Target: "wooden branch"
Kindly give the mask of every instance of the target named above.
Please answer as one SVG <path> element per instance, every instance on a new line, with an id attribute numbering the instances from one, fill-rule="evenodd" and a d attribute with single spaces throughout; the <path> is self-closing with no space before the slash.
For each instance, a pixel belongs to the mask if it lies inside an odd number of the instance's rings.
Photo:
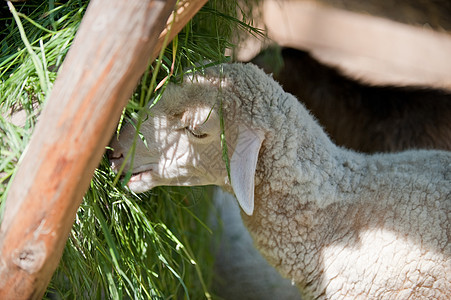
<path id="1" fill-rule="evenodd" d="M 158 53 L 157 40 L 177 0 L 92 0 L 61 70 L 26 151 L 21 160 L 19 168 L 12 183 L 5 206 L 4 218 L 0 228 L 0 299 L 38 299 L 42 297 L 61 256 L 78 208 L 95 169 L 113 132 L 122 110 L 146 67 L 149 57 Z M 189 18 L 176 18 L 178 28 L 182 28 L 195 12 L 190 10 Z"/>
<path id="2" fill-rule="evenodd" d="M 159 52 L 163 45 L 166 35 L 168 35 L 167 42 L 172 41 L 175 36 L 182 30 L 188 21 L 192 19 L 197 12 L 203 7 L 208 0 L 180 0 L 177 4 L 177 8 L 173 14 L 170 17 L 167 23 L 166 27 L 161 34 L 154 52 L 150 59 L 153 60 L 158 57 Z"/>

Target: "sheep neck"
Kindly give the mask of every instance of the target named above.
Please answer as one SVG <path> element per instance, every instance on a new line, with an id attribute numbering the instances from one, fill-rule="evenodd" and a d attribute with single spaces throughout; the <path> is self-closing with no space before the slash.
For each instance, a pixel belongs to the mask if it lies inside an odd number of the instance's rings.
<path id="1" fill-rule="evenodd" d="M 336 147 L 304 108 L 300 106 L 295 98 L 276 89 L 266 104 L 270 107 L 271 117 L 263 121 L 264 117 L 253 116 L 253 126 L 265 129 L 265 140 L 260 151 L 256 173 L 255 202 L 255 208 L 253 217 L 243 216 L 244 221 L 255 241 L 265 258 L 281 272 L 285 277 L 292 278 L 296 284 L 303 286 L 302 291 L 306 291 L 305 282 L 320 282 L 322 270 L 317 267 L 322 264 L 316 260 L 322 257 L 318 254 L 322 237 L 318 236 L 323 229 L 318 227 L 315 221 L 321 210 L 312 195 L 321 195 L 324 186 L 330 183 L 330 178 L 335 176 L 329 170 L 334 170 L 337 163 L 335 156 L 337 151 L 341 151 Z M 288 261 L 293 257 L 303 257 L 302 266 L 292 261 Z M 295 256 L 287 255 L 280 250 L 296 252 Z M 298 241 L 301 238 L 301 243 L 287 243 L 287 241 Z M 312 287 L 320 293 L 320 287 Z M 268 231 L 261 228 L 274 228 Z M 290 267 L 297 265 L 296 270 Z"/>

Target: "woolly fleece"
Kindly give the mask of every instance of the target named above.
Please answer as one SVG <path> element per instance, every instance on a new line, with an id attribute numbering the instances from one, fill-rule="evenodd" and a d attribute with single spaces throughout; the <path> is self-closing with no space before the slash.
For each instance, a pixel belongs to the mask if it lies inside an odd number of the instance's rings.
<path id="1" fill-rule="evenodd" d="M 295 97 L 287 93 L 269 76 L 251 64 L 225 64 L 187 78 L 181 86 L 171 85 L 153 111 L 156 119 L 150 117 L 142 131 L 148 142 L 158 142 L 157 136 L 180 137 L 179 142 L 188 153 L 177 165 L 193 172 L 194 180 L 188 179 L 186 173 L 161 181 L 164 172 L 147 177 L 141 176 L 134 181 L 147 180 L 147 188 L 163 184 L 182 185 L 215 184 L 233 192 L 224 167 L 214 169 L 215 176 L 203 176 L 197 169 L 201 160 L 218 163 L 221 158 L 220 137 L 212 137 L 207 143 L 217 148 L 207 153 L 179 134 L 161 133 L 171 128 L 169 119 L 186 116 L 186 112 L 201 107 L 212 114 L 203 118 L 203 123 L 220 122 L 215 118 L 221 101 L 226 124 L 226 136 L 232 152 L 236 145 L 238 128 L 264 133 L 255 172 L 255 193 L 253 215 L 241 214 L 259 252 L 282 274 L 297 284 L 304 298 L 329 299 L 359 298 L 380 299 L 404 298 L 451 299 L 451 249 L 450 245 L 451 185 L 451 153 L 443 151 L 409 151 L 393 154 L 364 155 L 335 146 L 314 119 Z M 177 160 L 176 152 L 160 153 L 166 162 Z M 164 115 L 171 116 L 162 121 Z"/>

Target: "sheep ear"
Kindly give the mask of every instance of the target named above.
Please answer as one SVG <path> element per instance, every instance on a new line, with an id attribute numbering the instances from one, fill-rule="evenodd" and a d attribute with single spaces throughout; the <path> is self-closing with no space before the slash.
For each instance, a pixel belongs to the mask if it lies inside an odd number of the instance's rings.
<path id="1" fill-rule="evenodd" d="M 230 162 L 230 168 L 231 184 L 236 197 L 243 211 L 248 215 L 252 215 L 254 207 L 254 180 L 258 156 L 259 152 L 264 136 L 263 132 L 243 127 L 240 127 L 239 129 L 236 147 Z"/>

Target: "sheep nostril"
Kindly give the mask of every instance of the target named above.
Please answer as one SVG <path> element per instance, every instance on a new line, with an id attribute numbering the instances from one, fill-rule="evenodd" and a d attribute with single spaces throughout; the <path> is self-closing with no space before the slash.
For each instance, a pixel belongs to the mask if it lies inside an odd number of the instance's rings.
<path id="1" fill-rule="evenodd" d="M 119 152 L 120 153 L 112 151 L 109 156 L 110 159 L 118 159 L 116 160 L 122 159 L 124 158 L 123 154 Z"/>
<path id="2" fill-rule="evenodd" d="M 120 167 L 124 160 L 124 156 L 122 152 L 120 151 L 115 151 L 112 149 L 111 149 L 107 151 L 107 156 L 109 160 L 110 165 L 113 170 L 117 171 L 119 167 Z"/>
<path id="3" fill-rule="evenodd" d="M 116 154 L 114 153 L 110 153 L 108 156 L 110 167 L 116 172 L 118 171 L 124 161 L 124 158 L 122 154 L 120 153 Z"/>
<path id="4" fill-rule="evenodd" d="M 112 160 L 113 159 L 120 159 L 124 157 L 122 151 L 115 150 L 114 148 L 110 146 L 110 147 L 107 148 L 106 154 L 108 158 L 108 159 Z"/>

